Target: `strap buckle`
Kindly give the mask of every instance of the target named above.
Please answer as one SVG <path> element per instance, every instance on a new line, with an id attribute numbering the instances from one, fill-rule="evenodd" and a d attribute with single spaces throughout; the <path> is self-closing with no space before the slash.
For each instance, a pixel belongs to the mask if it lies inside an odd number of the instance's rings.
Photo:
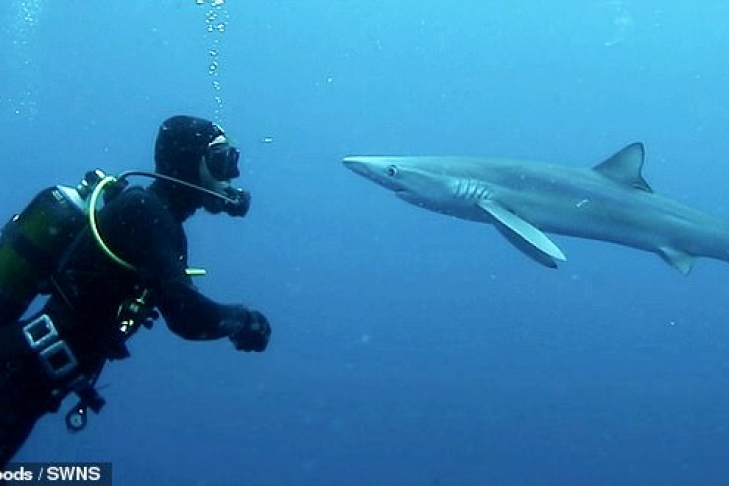
<path id="1" fill-rule="evenodd" d="M 23 328 L 23 333 L 28 344 L 33 351 L 38 351 L 48 346 L 59 338 L 58 333 L 52 321 L 48 315 L 44 314 L 26 324 Z"/>
<path id="2" fill-rule="evenodd" d="M 78 362 L 74 354 L 66 343 L 60 337 L 55 325 L 48 315 L 43 314 L 23 327 L 23 334 L 31 350 L 37 353 L 43 369 L 48 376 L 56 381 L 67 377 L 77 370 Z"/>

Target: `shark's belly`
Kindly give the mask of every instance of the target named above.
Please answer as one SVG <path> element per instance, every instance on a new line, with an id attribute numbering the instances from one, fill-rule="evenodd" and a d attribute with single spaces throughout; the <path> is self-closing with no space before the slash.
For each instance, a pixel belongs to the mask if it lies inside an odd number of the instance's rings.
<path id="1" fill-rule="evenodd" d="M 715 247 L 729 243 L 729 233 L 726 222 L 654 195 L 626 193 L 620 197 L 560 199 L 561 204 L 545 205 L 524 205 L 522 216 L 543 231 L 563 235 L 605 241 L 650 251 L 655 251 L 661 248 L 679 248 L 695 255 L 713 253 Z"/>
<path id="2" fill-rule="evenodd" d="M 729 223 L 654 194 L 632 189 L 608 188 L 587 184 L 579 186 L 557 182 L 539 187 L 523 187 L 518 190 L 506 191 L 502 190 L 488 196 L 490 200 L 498 203 L 543 232 L 609 242 L 649 251 L 658 251 L 663 248 L 676 248 L 693 255 L 710 256 L 725 259 L 729 258 Z M 494 224 L 494 217 L 479 207 L 475 200 L 453 199 L 447 201 L 441 200 L 436 201 L 420 200 L 415 204 L 426 209 L 468 220 Z"/>
<path id="3" fill-rule="evenodd" d="M 665 225 L 655 221 L 649 221 L 621 211 L 617 213 L 592 215 L 587 212 L 578 210 L 569 210 L 563 213 L 540 216 L 536 215 L 531 220 L 534 225 L 545 232 L 575 237 L 613 242 L 620 244 L 638 248 L 652 250 L 662 245 L 671 232 Z"/>

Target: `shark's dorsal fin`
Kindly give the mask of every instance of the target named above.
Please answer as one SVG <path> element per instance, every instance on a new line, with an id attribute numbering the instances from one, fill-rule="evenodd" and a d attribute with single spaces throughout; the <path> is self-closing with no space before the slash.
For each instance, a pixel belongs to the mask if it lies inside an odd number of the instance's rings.
<path id="1" fill-rule="evenodd" d="M 502 234 L 509 235 L 508 239 L 519 249 L 540 263 L 552 267 L 556 267 L 554 260 L 566 261 L 566 257 L 560 249 L 541 231 L 531 224 L 510 211 L 498 203 L 487 199 L 482 199 L 476 204 L 495 219 L 498 227 Z"/>
<path id="2" fill-rule="evenodd" d="M 642 175 L 642 169 L 645 153 L 643 143 L 637 142 L 627 146 L 603 162 L 593 168 L 594 170 L 606 177 L 621 184 L 648 192 L 653 192 L 651 188 Z"/>
<path id="3" fill-rule="evenodd" d="M 691 271 L 695 260 L 693 256 L 687 253 L 672 247 L 664 247 L 659 248 L 658 254 L 669 264 L 685 275 Z"/>

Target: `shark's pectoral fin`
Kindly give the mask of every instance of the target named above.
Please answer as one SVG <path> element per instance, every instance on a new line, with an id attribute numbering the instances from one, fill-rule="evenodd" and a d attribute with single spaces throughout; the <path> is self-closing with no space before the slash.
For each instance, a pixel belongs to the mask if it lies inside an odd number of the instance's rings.
<path id="1" fill-rule="evenodd" d="M 538 263 L 550 268 L 558 268 L 554 258 L 536 248 L 521 237 L 502 224 L 497 222 L 494 226 L 500 234 L 506 238 L 511 244 L 524 254 Z"/>
<path id="2" fill-rule="evenodd" d="M 669 264 L 685 275 L 691 271 L 694 263 L 694 257 L 691 255 L 680 250 L 670 247 L 662 247 L 658 249 L 658 254 Z"/>
<path id="3" fill-rule="evenodd" d="M 513 244 L 520 250 L 541 264 L 554 268 L 556 264 L 555 260 L 565 261 L 566 257 L 560 249 L 541 231 L 531 224 L 497 203 L 486 199 L 478 201 L 478 206 L 492 216 L 496 221 L 497 229 Z"/>

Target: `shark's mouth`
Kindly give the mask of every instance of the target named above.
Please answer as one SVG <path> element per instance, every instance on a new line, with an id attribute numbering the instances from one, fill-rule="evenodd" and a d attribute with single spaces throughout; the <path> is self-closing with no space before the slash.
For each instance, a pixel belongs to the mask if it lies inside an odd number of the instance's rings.
<path id="1" fill-rule="evenodd" d="M 423 202 L 422 199 L 412 192 L 407 190 L 401 190 L 403 189 L 394 191 L 394 194 L 400 199 L 412 204 L 420 205 Z"/>

